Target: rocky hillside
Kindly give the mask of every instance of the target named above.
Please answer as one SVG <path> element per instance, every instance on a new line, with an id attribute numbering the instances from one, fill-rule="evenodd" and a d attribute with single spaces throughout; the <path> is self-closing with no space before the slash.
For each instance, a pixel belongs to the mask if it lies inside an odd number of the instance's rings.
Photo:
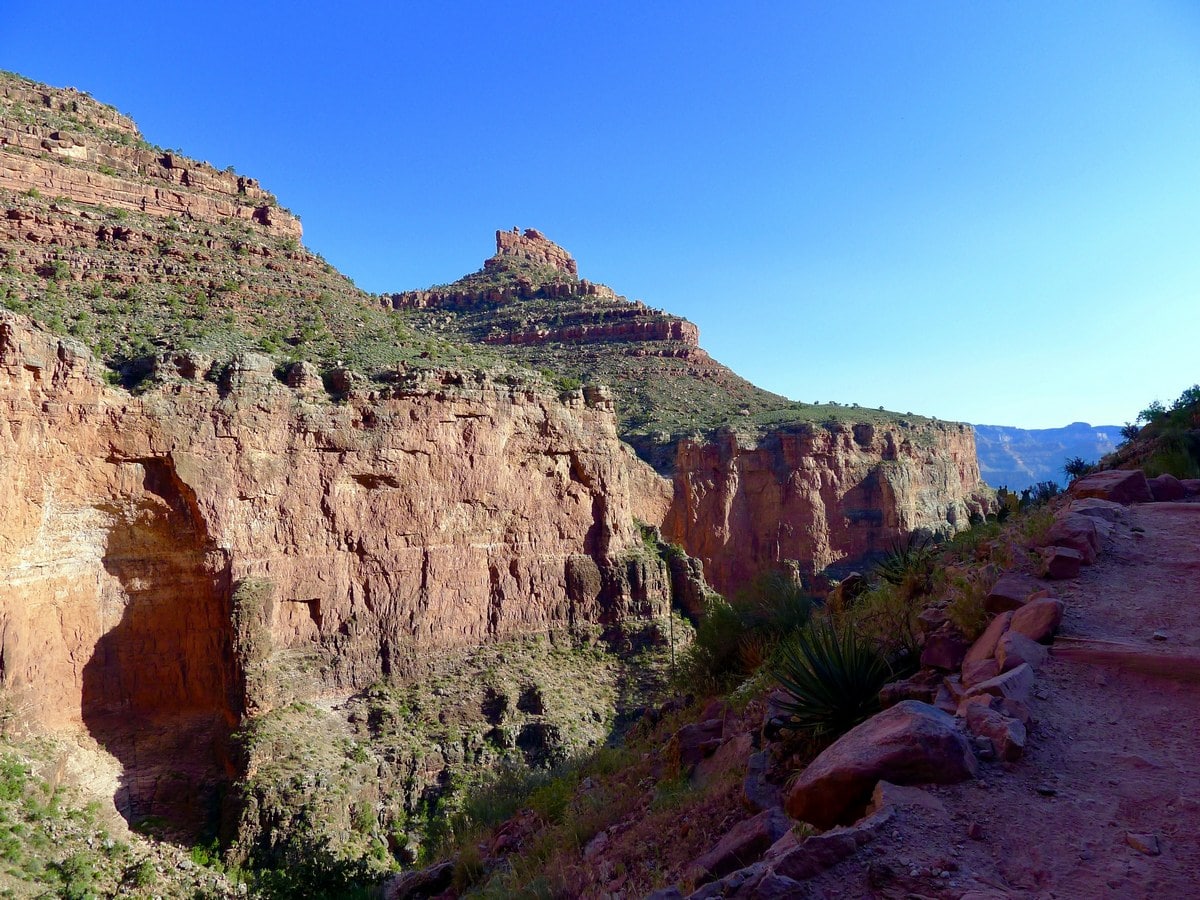
<path id="1" fill-rule="evenodd" d="M 673 482 L 671 506 L 662 525 L 666 536 L 703 561 L 707 578 L 724 594 L 738 590 L 764 569 L 786 569 L 820 590 L 827 575 L 843 572 L 867 557 L 887 550 L 899 537 L 915 531 L 948 535 L 980 513 L 989 500 L 980 478 L 970 426 L 855 407 L 798 403 L 757 388 L 711 358 L 700 346 L 695 324 L 616 294 L 612 289 L 578 278 L 578 265 L 569 253 L 535 230 L 497 232 L 497 251 L 480 270 L 450 285 L 384 297 L 415 330 L 499 349 L 528 366 L 559 374 L 565 385 L 601 382 L 612 389 L 621 437 Z"/>
<path id="2" fill-rule="evenodd" d="M 1018 492 L 1040 482 L 1054 482 L 1064 487 L 1068 479 L 1063 467 L 1067 459 L 1078 458 L 1093 463 L 1112 451 L 1121 440 L 1121 428 L 1117 426 L 1092 426 L 1087 423 L 1076 422 L 1062 428 L 1040 429 L 1024 429 L 1006 426 L 974 425 L 975 439 L 983 481 L 995 488 L 1004 487 Z"/>
<path id="3" fill-rule="evenodd" d="M 0 680 L 9 732 L 55 733 L 73 748 L 63 765 L 83 790 L 112 803 L 130 825 L 185 841 L 220 837 L 228 859 L 285 880 L 273 897 L 304 894 L 297 873 L 354 877 L 420 859 L 485 769 L 545 767 L 609 740 L 645 707 L 711 596 L 704 578 L 730 594 L 766 568 L 818 580 L 912 531 L 953 532 L 984 506 L 969 427 L 840 407 L 806 407 L 758 390 L 706 356 L 694 325 L 581 280 L 569 254 L 536 233 L 500 233 L 496 258 L 455 285 L 380 299 L 365 294 L 302 245 L 299 221 L 253 180 L 149 145 L 129 119 L 84 95 L 0 74 L 0 491 Z"/>

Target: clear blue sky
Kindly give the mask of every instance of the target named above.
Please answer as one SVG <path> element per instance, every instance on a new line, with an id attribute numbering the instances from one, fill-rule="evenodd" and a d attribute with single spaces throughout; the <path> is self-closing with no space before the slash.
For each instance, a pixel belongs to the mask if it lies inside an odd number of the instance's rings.
<path id="1" fill-rule="evenodd" d="M 115 4 L 0 0 L 0 66 L 55 85 L 74 85 L 134 116 L 149 140 L 257 177 L 303 218 L 307 243 L 370 291 L 397 290 L 452 280 L 490 256 L 495 228 L 538 227 L 577 255 L 582 275 L 694 320 L 712 354 L 758 384 L 797 399 L 852 402 L 981 423 L 1049 428 L 1075 420 L 1120 424 L 1156 397 L 1168 402 L 1200 376 L 1200 5 L 1193 2 L 729 2 L 297 3 Z"/>

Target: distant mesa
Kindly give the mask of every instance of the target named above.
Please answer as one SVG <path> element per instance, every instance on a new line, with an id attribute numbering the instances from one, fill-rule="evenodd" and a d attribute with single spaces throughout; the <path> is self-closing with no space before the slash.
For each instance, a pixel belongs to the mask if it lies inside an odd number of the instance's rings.
<path id="1" fill-rule="evenodd" d="M 1044 429 L 1024 429 L 1006 426 L 974 425 L 979 463 L 984 481 L 993 487 L 1006 487 L 1012 490 L 1021 490 L 1040 482 L 1051 481 L 1065 487 L 1067 479 L 1063 466 L 1067 459 L 1078 457 L 1090 462 L 1096 461 L 1114 449 L 1120 441 L 1120 426 L 1112 425 L 1093 426 L 1084 422 L 1074 422 L 1064 427 Z"/>
<path id="2" fill-rule="evenodd" d="M 648 308 L 644 302 L 628 300 L 606 286 L 578 278 L 578 265 L 570 253 L 534 228 L 496 231 L 496 254 L 485 261 L 482 270 L 446 286 L 384 295 L 381 303 L 395 310 L 448 310 L 489 315 L 488 310 L 525 301 L 551 301 L 541 309 L 527 304 L 525 313 L 503 327 L 490 318 L 481 333 L 460 335 L 490 345 L 541 345 L 549 343 L 573 344 L 603 342 L 678 344 L 677 349 L 654 351 L 704 362 L 709 358 L 699 347 L 699 329 L 693 322 Z"/>

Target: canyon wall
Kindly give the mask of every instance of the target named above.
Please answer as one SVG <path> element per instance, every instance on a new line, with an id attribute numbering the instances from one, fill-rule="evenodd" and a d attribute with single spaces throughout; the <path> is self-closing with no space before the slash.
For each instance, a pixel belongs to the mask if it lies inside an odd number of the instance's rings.
<path id="1" fill-rule="evenodd" d="M 208 762 L 229 766 L 221 741 L 244 714 L 298 698 L 347 695 L 385 676 L 407 674 L 424 655 L 544 630 L 664 613 L 671 597 L 649 595 L 631 575 L 625 555 L 642 545 L 634 515 L 660 516 L 668 501 L 667 486 L 618 442 L 610 400 L 596 391 L 567 400 L 447 373 L 426 373 L 423 385 L 354 390 L 334 405 L 313 376 L 278 381 L 269 358 L 244 355 L 224 370 L 193 354 L 160 360 L 154 386 L 137 397 L 108 387 L 87 351 L 31 327 L 25 318 L 0 311 L 0 580 L 0 674 L 9 699 L 33 725 L 64 729 L 83 724 L 127 769 L 126 811 L 158 809 L 167 784 L 143 763 L 192 757 L 198 781 L 220 779 Z M 180 801 L 196 796 L 202 784 L 177 789 Z"/>
<path id="2" fill-rule="evenodd" d="M 753 441 L 726 430 L 714 441 L 682 440 L 676 450 L 673 501 L 663 526 L 665 536 L 702 561 L 707 581 L 728 596 L 766 568 L 788 568 L 821 586 L 819 576 L 829 566 L 833 575 L 869 555 L 888 550 L 894 542 L 917 530 L 945 535 L 966 527 L 970 516 L 986 509 L 986 489 L 981 486 L 971 426 L 945 423 L 899 424 L 802 425 L 774 431 Z"/>

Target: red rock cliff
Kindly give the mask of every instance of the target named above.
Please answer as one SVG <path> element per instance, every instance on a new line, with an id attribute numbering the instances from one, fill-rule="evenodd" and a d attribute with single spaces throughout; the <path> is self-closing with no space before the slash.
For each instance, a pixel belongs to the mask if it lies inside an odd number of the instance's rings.
<path id="1" fill-rule="evenodd" d="M 673 500 L 663 532 L 703 562 L 706 578 L 722 593 L 731 593 L 765 568 L 787 566 L 811 578 L 827 567 L 889 549 L 893 541 L 919 529 L 945 534 L 966 527 L 969 516 L 985 504 L 970 426 L 930 422 L 910 425 L 803 426 L 771 433 L 754 443 L 744 443 L 731 431 L 712 444 L 684 440 L 677 448 Z"/>
<path id="2" fill-rule="evenodd" d="M 351 394 L 342 404 L 275 380 L 269 358 L 249 356 L 222 373 L 207 372 L 204 359 L 180 357 L 170 380 L 136 398 L 106 386 L 87 352 L 30 327 L 27 319 L 0 311 L 0 584 L 0 672 L 8 695 L 34 724 L 67 728 L 81 723 L 133 772 L 159 735 L 158 756 L 203 753 L 247 711 L 296 697 L 347 694 L 389 674 L 401 675 L 421 655 L 504 637 L 618 618 L 643 600 L 659 615 L 669 597 L 634 597 L 622 576 L 621 555 L 640 543 L 633 517 L 662 514 L 668 487 L 618 442 L 610 403 L 599 393 L 569 401 L 449 375 L 421 386 Z M 162 784 L 144 771 L 128 786 L 127 809 L 145 815 Z"/>

